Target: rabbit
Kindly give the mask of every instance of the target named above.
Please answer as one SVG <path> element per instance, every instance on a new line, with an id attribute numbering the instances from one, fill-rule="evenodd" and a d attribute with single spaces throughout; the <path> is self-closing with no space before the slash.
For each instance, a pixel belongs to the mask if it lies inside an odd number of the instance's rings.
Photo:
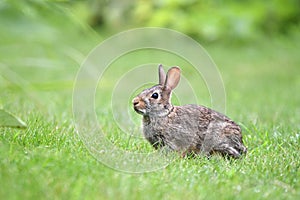
<path id="1" fill-rule="evenodd" d="M 173 90 L 179 83 L 181 71 L 179 67 L 173 67 L 168 70 L 166 75 L 163 68 L 160 64 L 158 68 L 159 74 L 159 84 L 144 90 L 132 100 L 133 107 L 135 111 L 143 116 L 143 133 L 145 137 L 155 149 L 165 147 L 169 150 L 179 152 L 182 156 L 191 155 L 205 155 L 209 157 L 215 153 L 220 154 L 226 157 L 239 158 L 248 151 L 244 145 L 242 139 L 241 128 L 233 121 L 226 116 L 218 112 L 206 107 L 198 105 L 191 105 L 175 106 L 171 104 L 171 95 Z"/>

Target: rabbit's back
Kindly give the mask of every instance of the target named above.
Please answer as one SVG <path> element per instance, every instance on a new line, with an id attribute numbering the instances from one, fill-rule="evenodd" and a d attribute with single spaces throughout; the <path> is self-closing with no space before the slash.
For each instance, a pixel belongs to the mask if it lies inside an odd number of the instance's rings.
<path id="1" fill-rule="evenodd" d="M 226 116 L 206 107 L 195 105 L 186 105 L 184 106 L 174 106 L 168 115 L 164 117 L 144 117 L 144 134 L 147 140 L 155 147 L 166 146 L 173 150 L 182 151 L 204 152 L 205 154 L 209 154 L 214 151 L 218 151 L 217 147 L 225 148 L 227 144 L 233 146 L 241 146 L 242 137 L 240 127 L 227 117 Z"/>

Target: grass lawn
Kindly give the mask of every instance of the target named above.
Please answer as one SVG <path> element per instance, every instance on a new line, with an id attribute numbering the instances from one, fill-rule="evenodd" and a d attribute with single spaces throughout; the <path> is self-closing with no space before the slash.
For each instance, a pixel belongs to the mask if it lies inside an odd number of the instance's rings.
<path id="1" fill-rule="evenodd" d="M 72 98 L 73 84 L 80 64 L 91 49 L 104 38 L 66 18 L 58 24 L 56 19 L 23 17 L 16 12 L 11 18 L 0 17 L 1 30 L 0 35 L 0 106 L 22 118 L 28 125 L 27 129 L 0 128 L 0 199 L 273 199 L 300 199 L 300 193 L 300 144 L 300 62 L 299 51 L 300 47 L 299 32 L 289 36 L 276 39 L 264 39 L 243 45 L 218 44 L 206 45 L 206 49 L 218 66 L 225 85 L 227 98 L 227 115 L 242 125 L 245 144 L 248 148 L 248 154 L 240 160 L 226 160 L 217 156 L 208 159 L 200 157 L 195 159 L 177 159 L 166 168 L 151 173 L 137 174 L 123 173 L 107 167 L 95 159 L 89 152 L 77 134 L 74 125 L 72 111 Z M 100 120 L 105 121 L 104 130 L 111 133 L 110 137 L 119 147 L 134 151 L 140 148 L 152 151 L 151 147 L 143 140 L 127 142 L 128 136 L 120 136 L 111 116 L 102 114 L 109 110 L 104 103 L 99 110 Z M 199 103 L 209 106 L 207 93 Z M 99 97 L 104 99 L 111 95 L 108 90 Z M 157 72 L 156 68 L 152 70 L 154 78 Z M 58 13 L 52 18 L 60 17 Z"/>

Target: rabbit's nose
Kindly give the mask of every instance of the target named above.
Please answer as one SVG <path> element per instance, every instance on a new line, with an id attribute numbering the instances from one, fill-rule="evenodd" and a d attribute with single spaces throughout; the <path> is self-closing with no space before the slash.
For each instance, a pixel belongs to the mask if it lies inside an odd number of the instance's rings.
<path id="1" fill-rule="evenodd" d="M 134 98 L 132 102 L 135 107 L 138 103 L 139 105 L 139 98 L 135 97 L 137 98 Z"/>

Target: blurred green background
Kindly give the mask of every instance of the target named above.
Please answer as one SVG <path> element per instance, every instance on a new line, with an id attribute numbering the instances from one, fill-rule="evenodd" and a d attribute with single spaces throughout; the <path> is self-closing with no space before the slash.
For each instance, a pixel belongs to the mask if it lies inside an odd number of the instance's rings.
<path id="1" fill-rule="evenodd" d="M 2 85 L 19 88 L 26 93 L 36 89 L 41 90 L 34 99 L 42 99 L 39 104 L 45 104 L 54 106 L 62 104 L 61 100 L 49 100 L 50 91 L 54 89 L 62 91 L 63 95 L 71 95 L 73 83 L 80 65 L 91 50 L 103 40 L 119 32 L 133 28 L 150 26 L 170 28 L 188 35 L 203 45 L 217 65 L 223 78 L 226 89 L 235 88 L 234 97 L 242 96 L 239 92 L 252 89 L 254 82 L 262 81 L 257 89 L 264 90 L 263 85 L 279 84 L 284 79 L 297 82 L 298 65 L 299 61 L 298 56 L 300 29 L 300 2 L 296 0 L 274 0 L 266 2 L 255 0 L 251 1 L 217 0 L 208 1 L 180 0 L 159 0 L 155 1 L 145 0 L 108 1 L 100 0 L 76 1 L 46 1 L 30 0 L 26 1 L 6 0 L 0 2 L 0 22 L 1 26 L 0 37 L 0 65 Z M 0 103 L 7 108 L 12 102 L 5 100 L 5 94 Z M 209 96 L 205 93 L 204 101 L 200 103 L 209 106 Z M 229 99 L 234 96 L 228 91 L 228 102 L 240 100 L 241 99 Z M 279 86 L 274 87 L 282 93 L 286 91 Z M 269 99 L 267 92 L 262 95 Z"/>
<path id="2" fill-rule="evenodd" d="M 12 18 L 16 19 L 22 16 L 23 20 L 20 20 L 19 23 L 29 20 L 35 20 L 39 22 L 46 19 L 55 21 L 56 25 L 62 24 L 68 26 L 62 19 L 55 18 L 59 15 L 68 16 L 82 26 L 96 30 L 100 35 L 113 33 L 132 28 L 149 26 L 170 28 L 184 33 L 194 38 L 203 42 L 209 42 L 228 41 L 233 42 L 250 41 L 254 41 L 261 36 L 274 37 L 282 35 L 287 35 L 299 28 L 300 14 L 300 2 L 296 0 L 273 0 L 265 2 L 257 0 L 245 0 L 241 1 L 235 0 L 226 0 L 228 1 L 216 0 L 209 1 L 203 0 L 128 0 L 120 1 L 114 0 L 110 1 L 104 0 L 71 1 L 63 0 L 44 1 L 30 0 L 27 1 L 3 0 L 0 5 L 2 18 Z"/>
<path id="3" fill-rule="evenodd" d="M 73 5 L 76 13 L 87 21 L 91 26 L 96 28 L 103 27 L 110 30 L 119 31 L 123 29 L 144 26 L 155 26 L 175 29 L 203 42 L 231 41 L 253 41 L 262 35 L 267 36 L 277 36 L 283 34 L 288 34 L 299 26 L 300 14 L 300 2 L 296 0 L 274 0 L 270 1 L 248 0 L 239 1 L 235 0 L 214 0 L 210 1 L 202 0 L 158 0 L 154 1 L 146 0 L 120 1 L 107 1 L 95 0 L 88 3 L 79 3 Z"/>

